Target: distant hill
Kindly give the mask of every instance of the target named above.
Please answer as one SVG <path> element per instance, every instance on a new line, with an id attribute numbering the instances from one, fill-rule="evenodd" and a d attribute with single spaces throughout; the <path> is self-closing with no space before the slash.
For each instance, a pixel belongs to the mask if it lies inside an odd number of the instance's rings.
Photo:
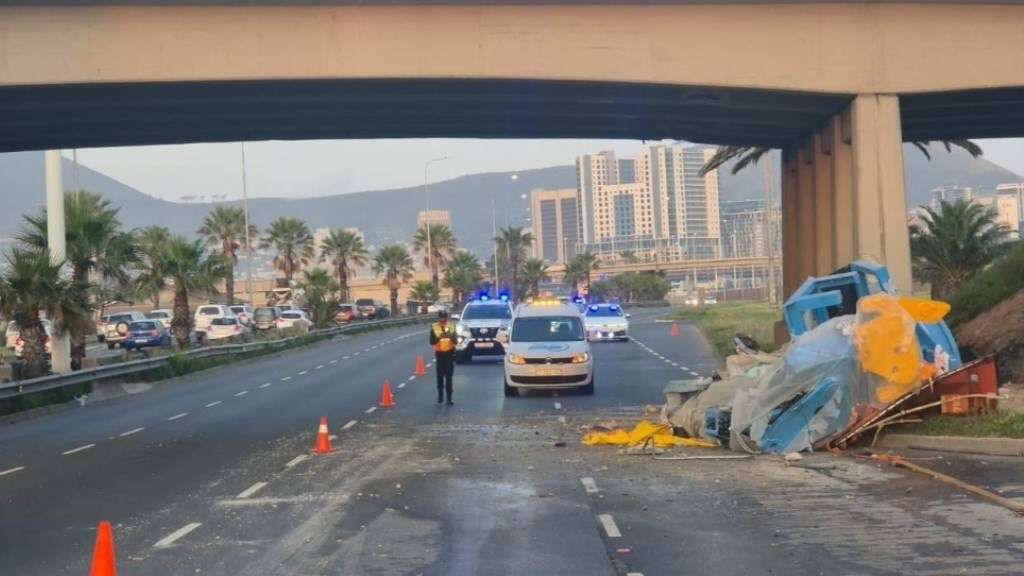
<path id="1" fill-rule="evenodd" d="M 451 210 L 454 229 L 462 245 L 480 255 L 488 254 L 492 234 L 491 207 L 494 202 L 497 226 L 525 225 L 529 210 L 529 191 L 536 188 L 575 187 L 575 169 L 571 164 L 523 171 L 473 174 L 430 184 L 431 208 Z M 279 215 L 303 218 L 313 230 L 318 227 L 357 227 L 364 232 L 370 246 L 408 240 L 415 230 L 417 214 L 424 204 L 423 187 L 400 188 L 302 199 L 259 198 L 249 201 L 254 224 L 262 228 Z M 913 206 L 930 201 L 930 189 L 942 184 L 957 184 L 973 186 L 982 193 L 992 191 L 997 183 L 1024 181 L 1020 176 L 983 159 L 974 159 L 959 150 L 949 155 L 941 148 L 933 147 L 933 160 L 929 163 L 919 151 L 907 145 L 905 152 L 907 171 L 908 205 Z M 120 217 L 127 227 L 141 227 L 156 224 L 167 226 L 178 233 L 193 234 L 211 205 L 170 202 L 152 197 L 103 174 L 80 165 L 79 180 L 83 188 L 101 193 L 121 208 Z M 0 154 L 0 198 L 4 209 L 0 211 L 0 239 L 12 237 L 22 225 L 22 214 L 37 212 L 44 204 L 43 153 L 39 152 Z M 761 170 L 755 166 L 732 176 L 726 169 L 720 177 L 721 200 L 737 200 L 763 197 Z M 64 182 L 67 189 L 73 188 L 72 164 L 64 160 Z"/>

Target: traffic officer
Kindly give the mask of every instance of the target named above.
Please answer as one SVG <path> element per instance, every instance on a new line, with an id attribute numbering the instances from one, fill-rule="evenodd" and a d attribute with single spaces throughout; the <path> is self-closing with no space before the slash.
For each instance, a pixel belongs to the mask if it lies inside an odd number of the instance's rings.
<path id="1" fill-rule="evenodd" d="M 455 327 L 448 322 L 448 311 L 440 310 L 438 314 L 438 321 L 432 325 L 430 333 L 430 344 L 434 347 L 437 384 L 437 403 L 441 403 L 446 399 L 448 405 L 452 405 L 454 361 L 456 338 Z"/>

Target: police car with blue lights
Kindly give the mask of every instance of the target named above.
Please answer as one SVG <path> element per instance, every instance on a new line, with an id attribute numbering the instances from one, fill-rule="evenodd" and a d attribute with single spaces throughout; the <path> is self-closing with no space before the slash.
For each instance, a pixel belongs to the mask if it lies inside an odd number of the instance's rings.
<path id="1" fill-rule="evenodd" d="M 514 311 L 507 295 L 501 293 L 496 299 L 487 294 L 481 294 L 467 304 L 457 319 L 455 359 L 457 363 L 467 363 L 477 356 L 504 356 L 506 347 L 498 338 L 499 333 L 507 331 Z"/>
<path id="2" fill-rule="evenodd" d="M 627 341 L 629 337 L 629 317 L 619 305 L 614 303 L 590 304 L 585 310 L 584 321 L 588 339 L 592 341 Z"/>

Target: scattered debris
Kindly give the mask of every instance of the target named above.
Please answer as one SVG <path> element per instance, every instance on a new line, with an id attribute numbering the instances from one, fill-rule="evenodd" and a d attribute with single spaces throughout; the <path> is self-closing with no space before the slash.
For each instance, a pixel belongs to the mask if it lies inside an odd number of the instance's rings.
<path id="1" fill-rule="evenodd" d="M 590 432 L 583 437 L 582 443 L 589 446 L 600 445 L 641 446 L 651 443 L 655 448 L 661 448 L 673 446 L 696 447 L 718 447 L 717 443 L 697 439 L 675 436 L 671 426 L 667 424 L 655 424 L 645 420 L 640 422 L 630 431 L 623 429 L 615 429 L 608 432 Z"/>
<path id="2" fill-rule="evenodd" d="M 798 452 L 792 452 L 785 454 L 784 459 L 788 463 L 798 462 L 803 460 L 803 456 Z"/>
<path id="3" fill-rule="evenodd" d="M 971 493 L 1013 511 L 1019 515 L 1024 515 L 1024 503 L 1007 498 L 975 485 L 960 480 L 956 478 L 910 462 L 905 459 L 895 455 L 879 454 L 873 454 L 873 458 L 892 465 L 902 467 L 923 474 Z"/>

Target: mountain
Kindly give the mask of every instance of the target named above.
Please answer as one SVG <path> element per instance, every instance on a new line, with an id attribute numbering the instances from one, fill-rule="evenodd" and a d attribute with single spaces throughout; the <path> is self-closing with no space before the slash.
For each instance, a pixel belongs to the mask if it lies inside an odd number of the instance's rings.
<path id="1" fill-rule="evenodd" d="M 574 187 L 576 178 L 574 166 L 566 165 L 522 171 L 473 174 L 430 184 L 430 203 L 432 208 L 450 210 L 455 233 L 463 246 L 480 255 L 489 253 L 492 234 L 492 201 L 497 226 L 524 225 L 529 214 L 529 193 L 531 189 Z M 422 185 L 314 198 L 260 198 L 249 200 L 253 222 L 262 229 L 272 220 L 284 214 L 306 220 L 312 230 L 319 227 L 356 227 L 362 230 L 371 246 L 408 240 L 415 231 L 417 214 L 424 205 L 424 191 Z M 992 191 L 998 183 L 1024 181 L 1022 177 L 984 159 L 975 159 L 956 148 L 950 155 L 938 146 L 933 146 L 931 163 L 916 149 L 909 145 L 904 148 L 907 174 L 908 207 L 929 202 L 931 189 L 942 184 L 968 185 L 983 193 Z M 80 166 L 77 177 L 82 188 L 101 193 L 121 209 L 120 218 L 125 225 L 133 228 L 157 224 L 166 226 L 178 233 L 193 235 L 210 208 L 210 204 L 170 202 L 152 197 L 99 172 Z M 0 239 L 15 235 L 23 223 L 21 215 L 38 211 L 45 204 L 43 152 L 0 153 L 0 195 L 5 209 L 0 212 Z M 761 168 L 755 165 L 733 176 L 725 169 L 720 177 L 721 200 L 763 198 Z M 64 159 L 63 173 L 65 188 L 74 188 L 73 164 Z"/>

